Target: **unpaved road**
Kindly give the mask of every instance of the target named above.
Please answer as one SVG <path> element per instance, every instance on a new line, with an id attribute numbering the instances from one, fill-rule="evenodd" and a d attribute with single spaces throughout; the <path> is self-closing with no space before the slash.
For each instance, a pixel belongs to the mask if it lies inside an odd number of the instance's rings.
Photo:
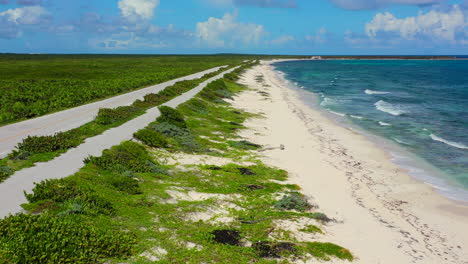
<path id="1" fill-rule="evenodd" d="M 221 66 L 186 76 L 138 90 L 99 101 L 58 112 L 36 118 L 5 126 L 0 127 L 0 158 L 3 158 L 14 149 L 16 145 L 29 135 L 51 135 L 57 132 L 66 131 L 80 126 L 93 120 L 97 114 L 100 108 L 113 108 L 130 105 L 138 99 L 143 99 L 144 96 L 151 93 L 156 93 L 179 81 L 197 79 L 208 73 L 214 72 L 225 66 Z"/>
<path id="2" fill-rule="evenodd" d="M 145 114 L 134 119 L 118 127 L 107 130 L 102 134 L 88 139 L 82 144 L 76 148 L 72 149 L 51 161 L 44 163 L 39 163 L 34 167 L 28 168 L 17 172 L 4 182 L 0 184 L 0 218 L 22 211 L 21 204 L 27 202 L 25 197 L 23 191 L 30 192 L 36 183 L 48 179 L 54 179 L 66 177 L 75 173 L 83 166 L 83 161 L 88 155 L 100 156 L 103 150 L 119 144 L 123 141 L 131 139 L 133 134 L 155 120 L 161 114 L 157 106 L 148 110 Z M 175 107 L 189 100 L 199 92 L 209 83 L 222 77 L 226 74 L 236 69 L 235 67 L 220 74 L 202 83 L 195 88 L 179 96 L 164 104 L 165 106 Z"/>

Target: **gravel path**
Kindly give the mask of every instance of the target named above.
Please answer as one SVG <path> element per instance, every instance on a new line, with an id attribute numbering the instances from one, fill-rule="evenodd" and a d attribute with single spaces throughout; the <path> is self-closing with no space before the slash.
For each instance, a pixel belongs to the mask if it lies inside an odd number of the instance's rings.
<path id="1" fill-rule="evenodd" d="M 150 93 L 156 93 L 179 81 L 197 79 L 208 73 L 214 72 L 225 66 L 214 68 L 152 86 L 99 101 L 58 112 L 36 118 L 5 126 L 0 127 L 0 158 L 3 158 L 14 149 L 16 145 L 29 135 L 51 135 L 57 132 L 67 131 L 80 126 L 93 120 L 97 114 L 100 108 L 113 108 L 130 105 L 138 99 L 143 99 L 144 96 Z"/>
<path id="2" fill-rule="evenodd" d="M 161 114 L 157 106 L 148 110 L 145 114 L 133 119 L 118 127 L 107 130 L 102 134 L 88 139 L 82 144 L 76 148 L 72 149 L 51 161 L 44 163 L 39 163 L 34 167 L 28 168 L 17 172 L 4 182 L 0 184 L 0 218 L 22 211 L 21 204 L 27 202 L 25 197 L 23 191 L 30 192 L 36 183 L 48 179 L 54 179 L 66 177 L 75 173 L 83 166 L 83 161 L 88 155 L 100 156 L 103 150 L 119 144 L 123 141 L 131 139 L 133 134 L 155 120 Z M 164 104 L 165 106 L 175 107 L 189 100 L 199 92 L 209 83 L 222 77 L 226 74 L 236 69 L 237 67 L 226 71 L 202 83 L 195 88 L 179 96 Z"/>

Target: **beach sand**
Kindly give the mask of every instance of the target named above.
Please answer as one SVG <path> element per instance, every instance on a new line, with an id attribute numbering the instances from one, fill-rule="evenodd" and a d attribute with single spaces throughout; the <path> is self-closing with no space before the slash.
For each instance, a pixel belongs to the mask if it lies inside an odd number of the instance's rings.
<path id="1" fill-rule="evenodd" d="M 250 120 L 245 124 L 248 128 L 241 135 L 253 142 L 275 148 L 260 153 L 262 160 L 267 164 L 287 170 L 290 174 L 290 182 L 299 185 L 312 202 L 318 205 L 320 210 L 338 221 L 325 227 L 326 235 L 318 239 L 335 243 L 347 248 L 357 257 L 356 263 L 438 263 L 468 263 L 468 206 L 446 199 L 434 191 L 431 187 L 408 176 L 405 171 L 392 163 L 388 154 L 382 149 L 359 132 L 339 125 L 302 101 L 306 93 L 289 88 L 274 70 L 269 61 L 247 71 L 239 81 L 252 89 L 237 96 L 233 102 L 234 106 L 255 113 L 263 113 L 263 117 Z M 285 150 L 279 148 L 283 143 Z"/>

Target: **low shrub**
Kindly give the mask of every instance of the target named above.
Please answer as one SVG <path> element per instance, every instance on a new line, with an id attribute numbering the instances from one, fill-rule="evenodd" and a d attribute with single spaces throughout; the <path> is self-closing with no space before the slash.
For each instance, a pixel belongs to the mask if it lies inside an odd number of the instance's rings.
<path id="1" fill-rule="evenodd" d="M 150 125 L 150 129 L 152 129 L 162 134 L 167 137 L 181 137 L 189 135 L 191 133 L 188 129 L 179 127 L 173 124 L 166 122 L 159 122 L 161 123 L 157 123 Z"/>
<path id="2" fill-rule="evenodd" d="M 175 109 L 172 108 L 167 106 L 162 106 L 158 108 L 160 109 L 161 115 L 157 118 L 156 122 L 166 122 L 174 125 L 181 128 L 186 128 L 187 126 L 183 116 L 180 112 Z"/>
<path id="3" fill-rule="evenodd" d="M 167 147 L 168 143 L 168 142 L 164 135 L 161 133 L 151 129 L 142 129 L 138 131 L 134 134 L 135 138 L 141 141 L 145 144 L 152 147 L 162 148 Z"/>
<path id="4" fill-rule="evenodd" d="M 129 256 L 133 253 L 133 246 L 136 242 L 135 238 L 127 233 L 107 228 L 98 227 L 91 222 L 85 221 L 80 217 L 72 216 L 53 217 L 47 214 L 39 215 L 33 215 L 19 214 L 0 220 L 0 262 L 5 263 L 33 263 L 42 264 L 55 263 L 59 264 L 64 263 L 98 263 L 107 258 L 119 258 Z"/>
<path id="5" fill-rule="evenodd" d="M 163 96 L 158 93 L 159 94 L 148 94 L 144 96 L 144 103 L 147 105 L 151 104 L 152 105 L 157 105 L 162 103 L 168 100 L 169 99 L 165 96 Z"/>
<path id="6" fill-rule="evenodd" d="M 209 110 L 205 103 L 202 100 L 196 99 L 195 98 L 190 100 L 186 103 L 185 102 L 185 107 L 186 107 L 192 111 L 197 113 L 204 114 L 208 114 L 209 112 Z"/>
<path id="7" fill-rule="evenodd" d="M 302 212 L 306 211 L 306 210 L 311 208 L 311 206 L 303 195 L 295 192 L 288 195 L 283 196 L 283 198 L 276 202 L 274 206 L 278 209 L 283 210 L 294 210 Z"/>
<path id="8" fill-rule="evenodd" d="M 13 169 L 9 168 L 11 167 L 5 166 L 0 166 L 0 182 L 1 182 L 7 178 L 14 173 Z"/>
<path id="9" fill-rule="evenodd" d="M 240 141 L 229 141 L 227 142 L 229 146 L 234 148 L 246 150 L 255 150 L 260 148 L 263 146 L 244 140 Z"/>
<path id="10" fill-rule="evenodd" d="M 26 198 L 30 204 L 49 204 L 49 207 L 56 207 L 61 204 L 69 203 L 71 201 L 77 201 L 77 200 L 85 202 L 90 212 L 96 213 L 111 214 L 115 211 L 111 203 L 98 195 L 95 191 L 81 187 L 73 181 L 66 179 L 54 179 L 52 180 L 45 180 L 38 184 L 36 184 L 31 193 L 25 193 Z"/>
<path id="11" fill-rule="evenodd" d="M 17 149 L 23 152 L 42 153 L 53 152 L 61 150 L 65 150 L 74 147 L 78 146 L 81 142 L 80 138 L 74 133 L 63 132 L 59 132 L 54 135 L 50 136 L 29 136 L 17 145 Z"/>
<path id="12" fill-rule="evenodd" d="M 122 121 L 127 119 L 134 115 L 137 112 L 142 110 L 138 107 L 132 106 L 124 106 L 113 109 L 107 108 L 100 108 L 98 114 L 95 120 L 96 123 L 102 125 L 109 125 L 119 121 Z"/>
<path id="13" fill-rule="evenodd" d="M 105 179 L 106 183 L 112 186 L 118 190 L 118 191 L 125 192 L 132 195 L 139 194 L 143 193 L 142 192 L 142 191 L 137 180 L 134 178 L 119 174 L 111 174 L 113 175 L 106 176 Z"/>
<path id="14" fill-rule="evenodd" d="M 175 138 L 178 143 L 182 148 L 183 150 L 191 152 L 201 152 L 206 151 L 206 149 L 203 145 L 199 143 L 194 135 L 190 134 L 184 136 Z"/>
<path id="15" fill-rule="evenodd" d="M 332 243 L 312 242 L 307 242 L 305 246 L 305 248 L 306 252 L 319 259 L 326 260 L 324 261 L 329 261 L 331 260 L 330 256 L 332 256 L 336 257 L 340 259 L 352 261 L 354 258 L 352 254 L 346 249 L 342 247 Z"/>
<path id="16" fill-rule="evenodd" d="M 27 200 L 31 203 L 33 203 L 44 200 L 50 200 L 61 203 L 65 201 L 76 197 L 83 196 L 84 191 L 73 182 L 66 179 L 47 179 L 35 185 L 33 189 L 31 194 L 25 193 Z"/>
<path id="17" fill-rule="evenodd" d="M 227 87 L 225 83 L 222 79 L 211 82 L 200 92 L 200 96 L 205 99 L 209 101 L 212 101 L 217 102 L 221 99 L 228 98 L 232 98 L 233 94 Z"/>
<path id="18" fill-rule="evenodd" d="M 92 163 L 106 170 L 119 172 L 122 173 L 127 171 L 140 172 L 159 172 L 158 167 L 152 160 L 149 154 L 143 146 L 135 142 L 125 141 L 119 145 L 115 146 L 110 149 L 104 150 L 101 157 L 90 157 L 85 160 L 86 163 Z"/>
<path id="19" fill-rule="evenodd" d="M 157 123 L 150 126 L 150 128 L 166 136 L 167 137 L 172 138 L 176 141 L 180 148 L 186 151 L 195 152 L 200 152 L 205 151 L 205 148 L 199 143 L 194 135 L 186 128 L 182 128 L 170 123 L 166 122 Z"/>
<path id="20" fill-rule="evenodd" d="M 69 200 L 68 200 L 61 205 L 60 208 L 60 212 L 57 214 L 61 216 L 67 215 L 80 214 L 87 214 L 88 212 L 88 203 L 80 198 L 74 198 Z"/>

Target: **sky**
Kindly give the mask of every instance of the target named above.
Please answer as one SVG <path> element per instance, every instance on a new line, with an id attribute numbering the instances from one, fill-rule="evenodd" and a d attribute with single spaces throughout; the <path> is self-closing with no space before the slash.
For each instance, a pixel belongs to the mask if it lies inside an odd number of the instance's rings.
<path id="1" fill-rule="evenodd" d="M 0 53 L 103 53 L 148 54 L 193 54 L 226 53 L 316 55 L 468 55 L 468 0 L 0 0 Z"/>

